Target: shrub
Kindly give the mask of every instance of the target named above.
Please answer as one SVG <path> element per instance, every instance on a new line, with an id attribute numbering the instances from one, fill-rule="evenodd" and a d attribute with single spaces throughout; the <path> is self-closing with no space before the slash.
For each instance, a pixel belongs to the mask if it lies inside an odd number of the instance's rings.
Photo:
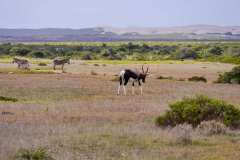
<path id="1" fill-rule="evenodd" d="M 156 124 L 159 126 L 164 126 L 162 127 L 171 126 L 177 126 L 175 125 L 186 123 L 191 124 L 195 127 L 201 123 L 203 121 L 212 120 L 216 120 L 221 121 L 227 126 L 232 128 L 236 128 L 240 127 L 240 110 L 236 108 L 232 105 L 219 100 L 209 98 L 205 96 L 200 95 L 193 98 L 185 98 L 181 101 L 175 102 L 177 103 L 170 104 L 170 110 L 167 111 L 165 115 L 159 116 L 156 120 Z"/>
<path id="2" fill-rule="evenodd" d="M 214 55 L 221 55 L 224 51 L 221 47 L 217 46 L 214 46 L 209 49 L 209 53 L 213 54 Z"/>
<path id="3" fill-rule="evenodd" d="M 98 64 L 94 64 L 94 66 L 101 66 Z"/>
<path id="4" fill-rule="evenodd" d="M 225 134 L 227 130 L 227 128 L 223 123 L 213 120 L 209 121 L 204 121 L 199 124 L 201 125 L 198 125 L 197 130 L 200 134 L 207 135 L 216 135 Z"/>
<path id="5" fill-rule="evenodd" d="M 48 153 L 46 149 L 42 148 L 37 148 L 39 149 L 19 149 L 17 152 L 15 156 L 15 160 L 54 160 L 54 158 Z"/>
<path id="6" fill-rule="evenodd" d="M 16 102 L 19 101 L 15 98 L 9 97 L 0 96 L 0 101 L 7 101 L 12 102 Z"/>
<path id="7" fill-rule="evenodd" d="M 201 76 L 194 76 L 188 79 L 189 81 L 198 82 L 202 82 L 206 83 L 207 81 L 207 79 L 205 77 Z"/>
<path id="8" fill-rule="evenodd" d="M 173 77 L 169 76 L 168 77 L 160 76 L 156 78 L 162 80 L 168 79 L 166 80 L 173 80 Z"/>
<path id="9" fill-rule="evenodd" d="M 93 58 L 91 54 L 87 53 L 88 54 L 83 55 L 82 60 L 93 60 Z"/>
<path id="10" fill-rule="evenodd" d="M 224 74 L 220 74 L 218 78 L 217 83 L 229 83 L 240 84 L 240 66 L 238 66 L 234 67 L 230 72 L 225 72 Z"/>
<path id="11" fill-rule="evenodd" d="M 13 47 L 12 49 L 11 47 L 10 53 L 14 55 L 22 56 L 26 56 L 31 50 L 27 48 L 23 47 Z"/>
<path id="12" fill-rule="evenodd" d="M 181 48 L 179 52 L 176 54 L 176 58 L 179 59 L 196 59 L 198 55 L 197 54 L 197 53 L 190 48 Z"/>
<path id="13" fill-rule="evenodd" d="M 95 71 L 91 70 L 91 75 L 98 75 Z"/>
<path id="14" fill-rule="evenodd" d="M 42 58 L 46 57 L 45 53 L 41 51 L 33 51 L 30 53 L 30 57 L 31 56 L 35 58 Z"/>
<path id="15" fill-rule="evenodd" d="M 191 136 L 192 130 L 193 130 L 191 125 L 184 123 L 186 124 L 181 124 L 174 127 L 171 131 L 171 133 L 175 136 L 173 137 L 175 142 L 175 143 L 185 145 L 192 144 L 192 134 Z"/>
<path id="16" fill-rule="evenodd" d="M 115 76 L 110 80 L 113 81 L 119 81 L 119 76 Z"/>

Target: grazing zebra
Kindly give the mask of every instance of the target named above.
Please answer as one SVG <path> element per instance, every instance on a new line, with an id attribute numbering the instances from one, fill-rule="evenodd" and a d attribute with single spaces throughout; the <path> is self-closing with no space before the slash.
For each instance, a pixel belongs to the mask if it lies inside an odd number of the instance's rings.
<path id="1" fill-rule="evenodd" d="M 121 86 L 123 87 L 124 95 L 126 95 L 126 91 L 125 87 L 127 84 L 129 80 L 129 79 L 133 79 L 132 86 L 132 92 L 133 96 L 135 94 L 134 89 L 134 82 L 138 82 L 139 87 L 140 87 L 141 92 L 141 96 L 143 93 L 141 84 L 141 80 L 144 84 L 145 82 L 146 77 L 148 74 L 149 70 L 148 66 L 146 71 L 144 71 L 143 65 L 142 67 L 142 72 L 137 71 L 129 69 L 126 69 L 120 72 L 119 79 L 119 84 L 120 82 L 118 89 L 118 94 L 117 92 L 118 96 L 120 94 L 120 90 Z"/>
<path id="2" fill-rule="evenodd" d="M 15 58 L 14 57 L 12 63 L 17 63 L 18 64 L 18 68 L 21 69 L 29 69 L 30 65 L 29 66 L 29 61 L 25 59 Z"/>
<path id="3" fill-rule="evenodd" d="M 59 65 L 63 66 L 61 67 L 63 72 L 64 63 L 65 64 L 66 63 L 70 64 L 70 58 L 55 58 L 53 61 L 53 67 L 54 71 L 56 68 L 54 68 L 58 65 Z"/>

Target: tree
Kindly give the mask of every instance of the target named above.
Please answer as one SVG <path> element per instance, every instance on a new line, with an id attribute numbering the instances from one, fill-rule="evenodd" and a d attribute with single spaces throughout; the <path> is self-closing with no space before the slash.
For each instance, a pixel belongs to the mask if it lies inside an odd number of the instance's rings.
<path id="1" fill-rule="evenodd" d="M 33 57 L 36 58 L 44 58 L 46 56 L 44 52 L 40 51 L 33 51 L 29 54 Z"/>
<path id="2" fill-rule="evenodd" d="M 23 47 L 14 47 L 10 49 L 10 53 L 15 55 L 22 56 L 26 56 L 31 50 L 27 48 Z"/>
<path id="3" fill-rule="evenodd" d="M 224 50 L 220 47 L 218 46 L 214 46 L 209 49 L 209 53 L 210 53 L 214 55 L 222 55 Z"/>
<path id="4" fill-rule="evenodd" d="M 196 52 L 189 48 L 183 48 L 179 50 L 181 51 L 177 53 L 177 58 L 180 59 L 196 59 L 198 55 L 197 52 Z"/>
<path id="5" fill-rule="evenodd" d="M 0 55 L 9 54 L 10 50 L 12 46 L 11 47 L 11 43 L 3 43 L 5 44 L 1 44 L 0 47 Z"/>

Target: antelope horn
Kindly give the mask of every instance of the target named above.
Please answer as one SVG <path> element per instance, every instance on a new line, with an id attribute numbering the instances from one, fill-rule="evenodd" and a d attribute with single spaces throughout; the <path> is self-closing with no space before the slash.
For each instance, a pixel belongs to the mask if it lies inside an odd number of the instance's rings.
<path id="1" fill-rule="evenodd" d="M 149 69 L 149 67 L 147 67 L 146 73 L 148 73 Z"/>
<path id="2" fill-rule="evenodd" d="M 142 64 L 142 71 L 144 74 L 144 68 Z"/>

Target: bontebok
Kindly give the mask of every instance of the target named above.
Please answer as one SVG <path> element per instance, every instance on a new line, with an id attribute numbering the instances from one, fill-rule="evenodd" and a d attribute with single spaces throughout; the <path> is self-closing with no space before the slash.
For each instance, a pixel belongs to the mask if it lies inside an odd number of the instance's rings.
<path id="1" fill-rule="evenodd" d="M 145 83 L 145 80 L 148 74 L 149 70 L 148 66 L 146 71 L 144 71 L 144 67 L 142 65 L 142 72 L 136 70 L 126 69 L 120 72 L 119 79 L 119 84 L 120 82 L 118 89 L 118 94 L 117 92 L 118 96 L 120 93 L 121 85 L 123 89 L 124 95 L 126 95 L 126 91 L 125 87 L 131 78 L 133 80 L 132 83 L 132 94 L 134 95 L 135 93 L 134 88 L 135 82 L 137 82 L 139 86 L 141 91 L 141 96 L 143 92 L 142 87 L 142 86 L 141 82 Z"/>

